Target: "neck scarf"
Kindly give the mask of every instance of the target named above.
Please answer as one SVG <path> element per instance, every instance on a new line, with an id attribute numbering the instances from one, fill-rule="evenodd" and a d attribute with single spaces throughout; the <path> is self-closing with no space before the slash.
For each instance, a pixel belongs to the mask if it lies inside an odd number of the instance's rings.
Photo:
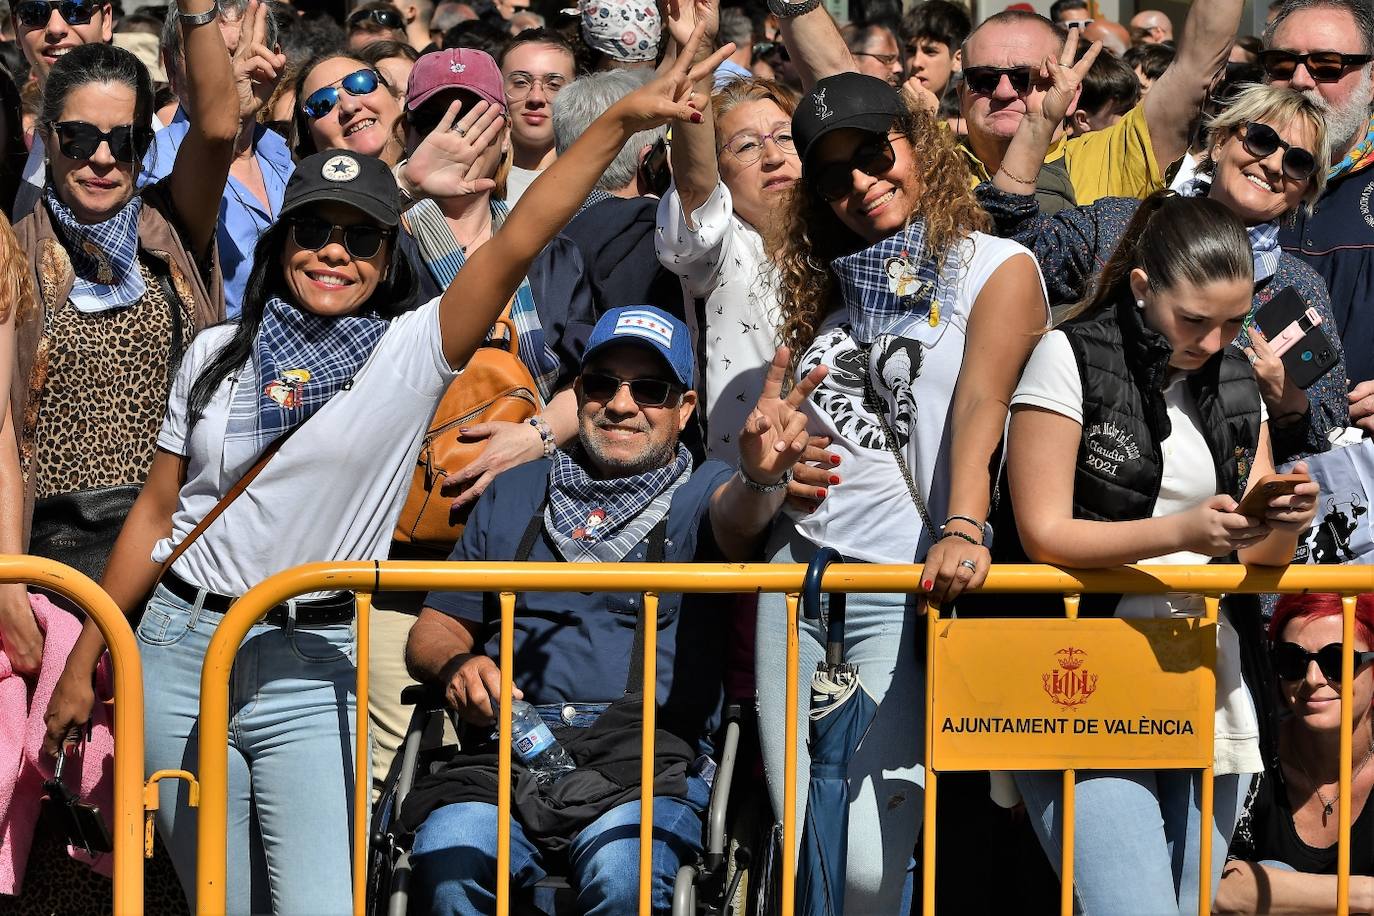
<path id="1" fill-rule="evenodd" d="M 1330 168 L 1327 175 L 1328 182 L 1346 173 L 1351 173 L 1359 171 L 1374 163 L 1374 115 L 1371 115 L 1365 135 L 1340 162 Z"/>
<path id="2" fill-rule="evenodd" d="M 620 562 L 668 512 L 672 495 L 691 475 L 691 455 L 679 442 L 676 459 L 663 467 L 628 477 L 601 479 L 592 477 L 572 453 L 561 449 L 555 452 L 550 469 L 548 499 L 545 511 L 545 526 L 560 553 L 567 562 Z"/>
<path id="3" fill-rule="evenodd" d="M 926 255 L 926 228 L 923 220 L 914 220 L 900 232 L 870 247 L 832 261 L 831 267 L 838 279 L 853 339 L 863 346 L 871 345 L 878 336 L 908 315 L 925 315 L 932 327 L 938 326 L 941 320 L 939 297 L 939 264 Z"/>
<path id="4" fill-rule="evenodd" d="M 1278 240 L 1279 224 L 1277 220 L 1246 227 L 1252 249 L 1254 273 L 1254 282 L 1258 285 L 1273 276 L 1277 269 L 1281 253 L 1281 248 Z M 1208 176 L 1198 176 L 1185 181 L 1178 190 L 1181 197 L 1205 197 L 1210 189 L 1212 179 Z"/>
<path id="5" fill-rule="evenodd" d="M 360 316 L 322 317 L 295 307 L 276 297 L 269 300 L 254 344 L 251 364 L 244 367 L 232 394 L 224 450 L 226 466 L 233 468 L 253 459 L 280 436 L 296 428 L 347 386 L 374 350 L 389 325 L 384 319 Z"/>
<path id="6" fill-rule="evenodd" d="M 95 313 L 131 306 L 146 294 L 146 286 L 137 259 L 139 245 L 138 226 L 143 201 L 136 195 L 110 219 L 96 224 L 84 224 L 78 221 L 70 209 L 60 201 L 49 184 L 44 191 L 45 201 L 72 265 L 76 279 L 69 297 L 76 310 L 85 313 Z"/>
<path id="7" fill-rule="evenodd" d="M 448 288 L 466 261 L 465 252 L 457 243 L 440 208 L 433 200 L 425 199 L 416 203 L 405 213 L 404 220 L 419 249 L 422 258 L 441 288 Z M 529 280 L 526 276 L 521 281 L 510 310 L 510 316 L 516 330 L 519 356 L 536 380 L 541 398 L 545 404 L 554 396 L 561 362 L 549 346 L 538 313 Z M 494 232 L 499 230 L 510 210 L 504 202 L 492 199 L 491 205 Z"/>

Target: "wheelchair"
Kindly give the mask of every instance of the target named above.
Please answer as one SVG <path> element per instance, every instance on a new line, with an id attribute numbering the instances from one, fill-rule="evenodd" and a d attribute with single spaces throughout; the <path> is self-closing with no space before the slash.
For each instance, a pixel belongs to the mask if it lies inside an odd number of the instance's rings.
<path id="1" fill-rule="evenodd" d="M 766 792 L 731 793 L 740 768 L 742 734 L 747 718 L 752 726 L 752 711 L 737 703 L 725 707 L 708 808 L 703 814 L 703 845 L 696 862 L 682 865 L 675 877 L 672 916 L 749 916 L 754 909 L 746 904 L 746 878 L 756 842 L 751 832 L 744 837 L 732 837 L 728 828 L 734 823 L 757 821 L 759 799 L 767 807 Z M 401 825 L 398 813 L 418 776 L 436 771 L 455 757 L 458 746 L 444 743 L 445 724 L 450 721 L 460 731 L 439 690 L 424 686 L 410 686 L 401 694 L 402 704 L 414 707 L 407 731 L 373 811 L 369 834 L 368 912 L 373 916 L 408 916 L 411 872 L 410 852 L 414 836 Z M 534 887 L 554 891 L 555 913 L 570 912 L 571 887 L 565 877 L 548 875 Z M 517 890 L 512 896 L 512 913 L 542 913 L 528 905 Z"/>

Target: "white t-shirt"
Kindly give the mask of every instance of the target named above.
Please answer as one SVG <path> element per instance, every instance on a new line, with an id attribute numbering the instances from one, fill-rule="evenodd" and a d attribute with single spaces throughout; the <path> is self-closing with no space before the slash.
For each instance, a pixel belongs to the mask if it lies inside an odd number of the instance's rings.
<path id="1" fill-rule="evenodd" d="M 777 284 L 758 232 L 734 213 L 731 193 L 721 181 L 706 200 L 690 217 L 696 228 L 690 227 L 675 185 L 660 201 L 657 218 L 656 252 L 662 265 L 679 276 L 689 306 L 686 316 L 695 351 L 704 365 L 702 398 L 707 412 L 707 456 L 733 464 L 738 460 L 738 435 L 761 393 L 766 372 L 775 352 L 780 324 Z M 695 301 L 705 299 L 703 329 Z"/>
<path id="2" fill-rule="evenodd" d="M 842 457 L 837 472 L 842 479 L 811 514 L 788 511 L 798 531 L 816 544 L 831 546 L 846 555 L 874 563 L 902 564 L 921 561 L 931 545 L 931 534 L 924 526 L 899 467 L 887 445 L 879 419 L 865 407 L 860 350 L 850 336 L 842 310 L 829 316 L 799 363 L 798 378 L 820 364 L 830 368 L 827 377 L 804 405 L 810 419 L 808 433 L 832 437 L 831 451 Z M 947 517 L 949 494 L 950 409 L 963 358 L 969 314 L 986 281 L 1010 258 L 1020 255 L 1031 258 L 1029 251 L 1015 242 L 976 232 L 951 250 L 942 269 L 947 289 L 953 289 L 953 301 L 940 300 L 939 325 L 931 327 L 925 315 L 915 315 L 879 336 L 871 350 L 869 373 L 886 404 L 886 417 L 901 445 L 904 460 L 922 494 L 934 526 Z"/>
<path id="3" fill-rule="evenodd" d="M 1163 462 L 1161 485 L 1151 518 L 1158 518 L 1190 509 L 1217 494 L 1215 462 L 1201 430 L 1201 419 L 1184 374 L 1180 373 L 1166 386 L 1164 394 L 1171 434 L 1161 443 Z M 1217 683 L 1218 697 L 1215 725 L 1216 773 L 1258 773 L 1262 768 L 1258 745 L 1258 724 L 1251 698 L 1242 680 L 1238 636 L 1224 614 L 1218 625 Z M 1064 332 L 1054 331 L 1046 335 L 1033 352 L 1012 400 L 1012 406 L 1031 406 L 1057 413 L 1082 425 L 1083 396 L 1081 378 L 1071 345 Z M 1205 610 L 1203 598 L 1198 594 L 1174 593 L 1163 595 L 1127 595 L 1119 603 L 1115 615 L 1124 618 L 1160 618 L 1201 615 Z M 1211 561 L 1205 554 L 1179 551 L 1138 561 L 1143 564 L 1203 565 Z M 1119 441 L 1127 434 L 1117 430 L 1088 430 L 1089 442 L 1101 442 L 1101 454 L 1109 454 L 1114 445 L 1133 445 Z M 1267 411 L 1258 395 L 1261 422 L 1267 421 Z"/>
<path id="4" fill-rule="evenodd" d="M 520 167 L 512 166 L 507 177 L 505 202 L 509 207 L 513 208 L 525 192 L 542 173 L 543 169 L 535 170 L 525 169 Z"/>
<path id="5" fill-rule="evenodd" d="M 252 483 L 174 564 L 175 573 L 185 581 L 224 595 L 238 596 L 274 573 L 312 561 L 386 559 L 392 534 L 411 481 L 419 444 L 438 403 L 455 375 L 443 355 L 436 300 L 394 319 L 350 388 L 339 392 L 286 442 Z M 188 430 L 188 397 L 195 377 L 232 334 L 232 326 L 219 326 L 200 334 L 193 342 L 175 380 L 157 446 L 188 459 L 187 476 L 173 520 L 173 536 L 156 544 L 151 560 L 161 564 L 252 464 L 252 456 L 233 467 L 224 464 L 224 438 L 234 384 L 255 382 L 245 370 L 221 383 L 196 426 Z"/>

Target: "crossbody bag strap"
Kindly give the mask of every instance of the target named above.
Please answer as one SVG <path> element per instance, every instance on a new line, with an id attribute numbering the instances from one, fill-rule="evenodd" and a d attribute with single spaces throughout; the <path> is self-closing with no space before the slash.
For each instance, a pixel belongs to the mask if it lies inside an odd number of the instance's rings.
<path id="1" fill-rule="evenodd" d="M 648 624 L 646 617 L 645 598 L 641 593 L 639 600 L 635 632 L 628 671 L 625 691 L 627 695 L 642 687 L 641 677 L 644 661 L 644 645 L 645 629 Z M 646 561 L 650 563 L 663 563 L 666 555 L 666 537 L 668 518 L 666 514 L 647 535 L 648 545 Z M 657 627 L 657 619 L 652 623 Z"/>
<path id="2" fill-rule="evenodd" d="M 913 502 L 934 544 L 939 541 L 939 530 L 934 525 L 919 487 L 907 465 L 896 436 L 887 419 L 886 406 L 874 387 L 869 369 L 869 349 L 861 349 L 861 370 L 863 378 L 865 407 L 878 418 L 883 434 L 885 445 L 894 458 Z M 916 419 L 913 404 L 912 431 L 914 436 Z"/>

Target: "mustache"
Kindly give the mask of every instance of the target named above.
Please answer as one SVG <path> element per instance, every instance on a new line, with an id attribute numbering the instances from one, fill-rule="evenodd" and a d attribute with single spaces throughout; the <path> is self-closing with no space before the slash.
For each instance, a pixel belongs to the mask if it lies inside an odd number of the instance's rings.
<path id="1" fill-rule="evenodd" d="M 595 417 L 591 418 L 592 425 L 599 429 L 603 429 L 615 427 L 641 432 L 649 432 L 649 424 L 641 419 L 637 422 L 631 422 L 608 418 L 604 412 Z"/>

